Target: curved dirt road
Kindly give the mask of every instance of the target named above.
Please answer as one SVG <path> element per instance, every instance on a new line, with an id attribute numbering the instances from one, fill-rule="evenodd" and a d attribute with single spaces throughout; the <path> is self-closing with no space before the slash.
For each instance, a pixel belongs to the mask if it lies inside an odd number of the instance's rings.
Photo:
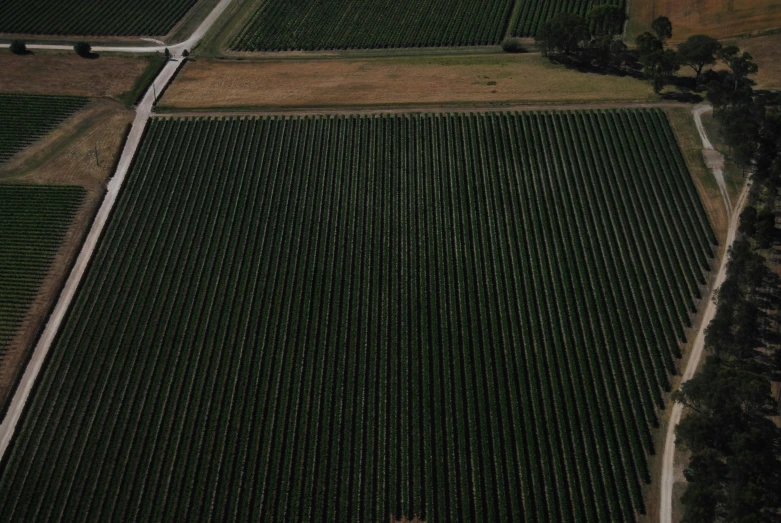
<path id="1" fill-rule="evenodd" d="M 691 354 L 680 383 L 685 382 L 692 378 L 698 367 L 704 348 L 704 337 L 706 328 L 715 315 L 716 311 L 716 305 L 713 299 L 719 286 L 723 283 L 726 277 L 726 267 L 728 259 L 728 250 L 734 241 L 739 221 L 739 216 L 747 197 L 749 186 L 749 182 L 744 186 L 734 210 L 730 203 L 721 169 L 724 160 L 718 168 L 710 167 L 719 184 L 728 214 L 729 222 L 725 251 L 720 262 L 716 280 L 713 286 L 712 293 L 706 303 L 706 308 L 692 347 Z M 674 481 L 675 429 L 680 420 L 682 412 L 682 404 L 674 403 L 668 425 L 662 461 L 660 508 L 660 523 L 672 523 L 672 493 Z M 696 106 L 693 111 L 694 118 L 703 143 L 704 154 L 709 150 L 713 151 L 712 145 L 705 134 L 701 121 L 700 115 L 713 109 L 709 106 Z"/>
<path id="2" fill-rule="evenodd" d="M 733 210 L 728 194 L 723 172 L 724 164 L 724 159 L 722 155 L 714 149 L 705 132 L 701 118 L 702 114 L 713 111 L 713 107 L 708 104 L 701 104 L 694 107 L 692 111 L 697 129 L 700 135 L 703 145 L 703 156 L 707 165 L 712 171 L 716 180 L 726 207 L 728 219 L 731 217 Z"/>
<path id="3" fill-rule="evenodd" d="M 174 57 L 166 65 L 153 82 L 154 88 L 150 88 L 136 109 L 136 115 L 119 161 L 116 172 L 108 182 L 106 194 L 74 265 L 63 288 L 53 311 L 38 341 L 20 382 L 11 400 L 5 417 L 0 425 L 0 462 L 9 445 L 38 375 L 61 324 L 71 303 L 109 217 L 140 142 L 154 106 L 156 93 L 161 93 L 182 64 L 181 51 L 197 43 L 225 9 L 234 0 L 222 0 L 191 37 L 176 47 L 169 47 Z"/>
<path id="4" fill-rule="evenodd" d="M 225 10 L 234 0 L 221 0 L 197 28 L 192 35 L 182 42 L 176 44 L 164 45 L 122 46 L 103 46 L 97 45 L 92 47 L 92 51 L 97 53 L 104 52 L 145 53 L 162 53 L 167 47 L 173 56 L 180 56 L 183 50 L 190 50 L 199 42 Z M 53 50 L 72 51 L 74 45 L 48 44 L 30 44 L 26 47 L 31 50 Z M 10 47 L 10 43 L 0 45 L 5 48 Z M 149 41 L 149 39 L 141 38 L 144 40 Z"/>

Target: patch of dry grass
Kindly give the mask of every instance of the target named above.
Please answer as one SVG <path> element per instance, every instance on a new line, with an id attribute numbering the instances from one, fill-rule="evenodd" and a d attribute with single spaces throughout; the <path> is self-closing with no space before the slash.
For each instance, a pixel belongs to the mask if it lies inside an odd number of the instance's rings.
<path id="1" fill-rule="evenodd" d="M 720 39 L 764 31 L 781 27 L 781 3 L 777 0 L 639 0 L 631 0 L 628 34 L 633 37 L 649 29 L 652 21 L 659 16 L 667 16 L 673 24 L 673 41 L 682 41 L 694 34 L 706 34 Z"/>
<path id="2" fill-rule="evenodd" d="M 0 53 L 0 92 L 19 92 L 31 94 L 47 94 L 74 95 L 92 97 L 116 97 L 133 88 L 135 80 L 144 71 L 148 64 L 147 57 L 132 57 L 104 55 L 94 60 L 88 60 L 73 54 L 35 52 L 31 55 L 18 56 L 5 51 Z"/>
<path id="3" fill-rule="evenodd" d="M 644 102 L 656 99 L 649 85 L 633 78 L 581 73 L 549 62 L 537 54 L 501 55 L 364 59 L 320 59 L 245 61 L 200 60 L 187 63 L 161 101 L 161 107 L 184 109 L 203 109 L 219 107 L 295 108 L 407 106 L 437 105 L 614 102 Z"/>

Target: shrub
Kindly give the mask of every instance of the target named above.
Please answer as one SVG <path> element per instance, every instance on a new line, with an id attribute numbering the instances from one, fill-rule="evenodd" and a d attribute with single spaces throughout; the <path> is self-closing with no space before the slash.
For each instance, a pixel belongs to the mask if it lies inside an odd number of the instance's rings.
<path id="1" fill-rule="evenodd" d="M 84 57 L 91 57 L 92 55 L 91 45 L 88 43 L 83 41 L 79 41 L 74 46 L 74 50 L 79 56 Z"/>
<path id="2" fill-rule="evenodd" d="M 506 52 L 511 53 L 521 53 L 526 52 L 526 50 L 521 43 L 520 39 L 516 38 L 508 37 L 503 40 L 501 44 L 502 49 Z"/>
<path id="3" fill-rule="evenodd" d="M 26 43 L 22 40 L 13 40 L 10 45 L 10 50 L 13 54 L 20 55 L 24 55 L 28 53 L 28 51 L 26 47 Z"/>

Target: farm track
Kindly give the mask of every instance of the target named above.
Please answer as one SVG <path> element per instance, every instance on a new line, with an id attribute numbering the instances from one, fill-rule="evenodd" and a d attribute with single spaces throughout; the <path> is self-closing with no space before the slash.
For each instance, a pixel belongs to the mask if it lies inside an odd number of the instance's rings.
<path id="1" fill-rule="evenodd" d="M 387 115 L 364 117 L 154 119 L 56 349 L 0 483 L 0 516 L 4 519 L 149 519 L 384 520 L 391 514 L 438 520 L 537 521 L 546 516 L 583 521 L 630 520 L 643 508 L 641 484 L 650 479 L 645 456 L 654 451 L 650 435 L 685 324 L 696 300 L 712 250 L 712 232 L 664 114 L 656 109 L 474 115 Z"/>
<path id="2" fill-rule="evenodd" d="M 4 461 L 6 452 L 11 442 L 24 409 L 51 346 L 55 339 L 94 252 L 102 232 L 111 213 L 122 185 L 132 163 L 156 101 L 155 94 L 162 92 L 182 64 L 180 53 L 198 43 L 222 13 L 233 0 L 222 0 L 188 39 L 177 46 L 168 47 L 174 55 L 155 79 L 136 109 L 136 115 L 114 174 L 108 183 L 105 197 L 52 313 L 38 341 L 18 386 L 11 400 L 5 416 L 0 424 L 0 464 Z"/>
<path id="3" fill-rule="evenodd" d="M 708 298 L 705 311 L 696 334 L 687 365 L 681 380 L 681 385 L 693 377 L 698 367 L 704 351 L 705 330 L 715 315 L 717 307 L 715 300 L 719 288 L 726 278 L 727 263 L 729 259 L 729 249 L 734 241 L 739 223 L 740 215 L 745 204 L 750 186 L 750 181 L 744 187 L 733 210 L 725 185 L 722 170 L 724 161 L 722 157 L 720 161 L 708 162 L 720 189 L 729 219 L 729 228 L 727 232 L 726 247 L 722 256 L 711 294 Z M 672 505 L 673 487 L 675 480 L 675 429 L 681 419 L 683 406 L 676 402 L 673 406 L 668 426 L 663 453 L 661 474 L 660 523 L 672 523 Z M 712 106 L 701 105 L 694 108 L 692 113 L 703 144 L 703 152 L 715 150 L 705 133 L 701 120 L 701 115 L 713 110 Z"/>

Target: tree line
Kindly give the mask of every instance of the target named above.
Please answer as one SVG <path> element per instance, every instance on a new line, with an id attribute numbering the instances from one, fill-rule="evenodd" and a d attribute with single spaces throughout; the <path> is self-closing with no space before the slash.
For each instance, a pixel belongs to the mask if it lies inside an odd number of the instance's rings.
<path id="1" fill-rule="evenodd" d="M 707 95 L 721 123 L 724 137 L 734 160 L 752 173 L 752 185 L 748 203 L 740 218 L 739 237 L 730 249 L 726 280 L 717 291 L 717 314 L 706 329 L 705 346 L 708 356 L 701 370 L 673 396 L 687 408 L 687 414 L 676 429 L 677 443 L 692 453 L 684 473 L 688 486 L 682 498 L 685 509 L 684 522 L 734 521 L 739 522 L 781 521 L 781 430 L 769 417 L 779 415 L 779 405 L 771 390 L 771 381 L 781 380 L 781 352 L 778 338 L 781 297 L 781 282 L 777 274 L 770 270 L 766 253 L 780 241 L 775 212 L 781 188 L 781 108 L 763 94 L 755 92 L 748 75 L 757 70 L 749 55 L 729 47 L 718 50 L 728 61 L 728 68 L 708 74 Z"/>

